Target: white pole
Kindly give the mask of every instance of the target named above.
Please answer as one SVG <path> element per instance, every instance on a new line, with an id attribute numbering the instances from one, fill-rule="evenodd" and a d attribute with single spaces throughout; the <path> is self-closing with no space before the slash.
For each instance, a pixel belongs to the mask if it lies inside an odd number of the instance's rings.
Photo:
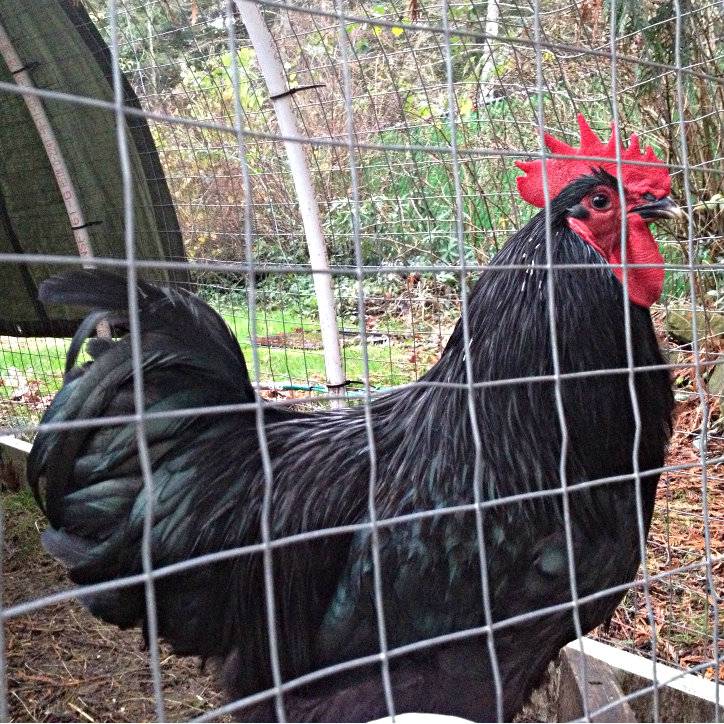
<path id="1" fill-rule="evenodd" d="M 82 208 L 74 185 L 60 147 L 40 97 L 32 94 L 23 94 L 23 98 L 44 148 L 63 200 L 80 257 L 89 261 L 83 264 L 83 268 L 95 268 L 91 262 L 93 255 L 90 238 Z M 0 22 L 0 54 L 18 86 L 32 88 L 36 87 L 28 71 L 24 66 L 3 25 Z M 96 328 L 99 336 L 110 337 L 110 326 L 104 321 L 98 324 Z"/>
<path id="2" fill-rule="evenodd" d="M 496 60 L 495 54 L 498 44 L 489 37 L 484 41 L 487 47 L 484 62 L 479 74 L 479 80 L 481 84 L 485 84 L 486 92 L 493 89 L 493 83 L 489 80 L 492 75 Z M 486 35 L 491 36 L 497 36 L 499 32 L 499 19 L 500 11 L 498 0 L 488 0 L 485 30 Z M 489 99 L 482 98 L 483 102 Z"/>
<path id="3" fill-rule="evenodd" d="M 323 273 L 314 273 L 313 278 L 318 310 L 328 386 L 335 392 L 341 392 L 345 379 L 341 361 L 340 346 L 332 279 L 329 273 L 329 262 L 314 187 L 308 166 L 305 150 L 300 141 L 283 141 L 295 189 L 305 234 L 311 266 Z M 272 101 L 281 135 L 287 137 L 300 137 L 297 122 L 280 59 L 271 35 L 265 23 L 259 6 L 249 0 L 234 0 L 256 53 L 258 62 Z M 343 406 L 343 399 L 332 403 L 336 407 Z"/>

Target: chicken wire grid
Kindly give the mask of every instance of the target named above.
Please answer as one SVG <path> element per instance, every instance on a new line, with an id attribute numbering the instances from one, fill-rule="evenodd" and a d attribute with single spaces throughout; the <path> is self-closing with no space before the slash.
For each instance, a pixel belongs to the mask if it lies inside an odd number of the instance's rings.
<path id="1" fill-rule="evenodd" d="M 718 3 L 495 3 L 422 3 L 260 3 L 284 67 L 300 127 L 300 142 L 308 153 L 335 285 L 346 379 L 362 383 L 347 388 L 365 404 L 389 387 L 415 381 L 439 356 L 461 308 L 465 320 L 466 288 L 508 236 L 532 215 L 516 192 L 514 160 L 540 155 L 543 129 L 576 144 L 575 114 L 582 111 L 602 137 L 614 118 L 626 137 L 633 129 L 671 165 L 675 195 L 689 208 L 691 223 L 657 230 L 667 264 L 666 287 L 653 316 L 668 347 L 680 408 L 671 456 L 662 477 L 645 570 L 602 638 L 716 679 L 719 674 L 718 596 L 723 538 L 721 496 L 722 436 L 718 425 L 720 333 L 722 100 L 721 7 Z M 83 3 L 139 97 L 152 130 L 180 221 L 195 287 L 233 326 L 258 386 L 271 405 L 324 404 L 328 396 L 304 235 L 274 113 L 236 4 L 162 1 L 152 2 Z M 3 431 L 30 436 L 60 381 L 67 340 L 3 338 Z M 337 668 L 373 662 L 382 666 L 380 685 L 395 708 L 386 667 L 408 648 L 387 648 L 379 577 L 376 600 L 381 636 L 379 654 Z M 6 624 L 72 594 L 48 592 L 49 596 L 14 603 L 5 609 Z M 34 91 L 43 98 L 101 107 L 123 119 L 124 108 L 50 88 Z M 125 269 L 132 275 L 150 265 L 133 256 L 133 207 L 127 204 Z M 327 671 L 284 682 L 233 706 L 282 696 Z M 159 719 L 164 712 L 157 639 L 150 625 L 150 656 Z M 3 264 L 43 264 L 49 271 L 75 260 L 3 255 Z M 149 555 L 138 580 L 152 588 Z M 268 551 L 286 544 L 266 538 L 254 550 Z M 243 709 L 223 709 L 202 714 L 205 719 Z M 363 528 L 376 529 L 373 509 Z M 18 93 L 17 87 L 3 83 L 2 93 Z M 397 521 L 375 521 L 384 529 Z M 118 135 L 122 162 L 124 135 Z"/>

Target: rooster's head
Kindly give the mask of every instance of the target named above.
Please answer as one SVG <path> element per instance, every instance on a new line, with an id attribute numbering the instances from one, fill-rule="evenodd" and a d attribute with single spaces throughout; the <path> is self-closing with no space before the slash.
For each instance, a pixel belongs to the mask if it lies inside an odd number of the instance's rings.
<path id="1" fill-rule="evenodd" d="M 517 166 L 527 174 L 516 179 L 522 199 L 538 207 L 545 207 L 543 166 L 544 162 L 548 197 L 553 207 L 561 209 L 564 222 L 580 237 L 598 251 L 610 265 L 618 278 L 623 279 L 621 242 L 622 218 L 625 214 L 627 234 L 627 263 L 635 266 L 629 270 L 629 297 L 636 303 L 648 307 L 659 298 L 663 285 L 663 259 L 648 226 L 650 222 L 663 218 L 681 217 L 684 213 L 669 196 L 671 182 L 667 168 L 649 145 L 642 154 L 637 136 L 632 134 L 627 148 L 620 147 L 620 166 L 616 159 L 617 134 L 614 129 L 607 144 L 601 141 L 581 114 L 578 118 L 581 141 L 580 147 L 574 148 L 550 135 L 545 135 L 546 146 L 554 155 L 570 157 L 516 162 Z M 623 192 L 624 206 L 620 203 L 619 178 Z"/>

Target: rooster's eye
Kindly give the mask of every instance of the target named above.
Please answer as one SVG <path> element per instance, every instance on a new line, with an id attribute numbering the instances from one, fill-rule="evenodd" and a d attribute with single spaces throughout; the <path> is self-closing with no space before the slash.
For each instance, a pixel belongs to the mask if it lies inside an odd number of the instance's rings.
<path id="1" fill-rule="evenodd" d="M 599 210 L 608 208 L 610 205 L 610 200 L 608 196 L 604 194 L 597 194 L 592 197 L 591 202 L 594 208 L 599 209 Z"/>

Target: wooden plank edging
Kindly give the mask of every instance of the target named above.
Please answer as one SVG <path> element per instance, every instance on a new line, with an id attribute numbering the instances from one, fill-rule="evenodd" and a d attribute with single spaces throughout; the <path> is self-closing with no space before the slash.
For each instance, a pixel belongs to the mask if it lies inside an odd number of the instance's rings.
<path id="1" fill-rule="evenodd" d="M 26 468 L 27 458 L 32 448 L 32 444 L 9 435 L 0 437 L 0 479 L 5 487 L 10 490 L 19 490 L 27 485 Z"/>

